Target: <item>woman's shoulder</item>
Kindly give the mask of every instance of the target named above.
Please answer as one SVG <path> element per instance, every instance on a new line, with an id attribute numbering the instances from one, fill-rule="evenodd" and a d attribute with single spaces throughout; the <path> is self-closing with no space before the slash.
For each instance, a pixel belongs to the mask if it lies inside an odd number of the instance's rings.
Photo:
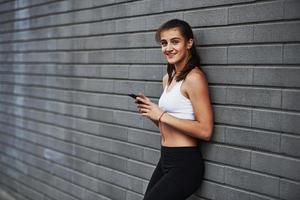
<path id="1" fill-rule="evenodd" d="M 164 89 L 166 85 L 167 85 L 169 77 L 168 78 L 168 74 L 166 74 L 163 76 L 162 85 L 163 83 L 163 87 Z"/>
<path id="2" fill-rule="evenodd" d="M 185 81 L 186 83 L 191 84 L 195 84 L 195 82 L 200 82 L 205 81 L 206 83 L 206 78 L 204 72 L 197 67 L 196 67 L 190 71 L 187 75 Z"/>

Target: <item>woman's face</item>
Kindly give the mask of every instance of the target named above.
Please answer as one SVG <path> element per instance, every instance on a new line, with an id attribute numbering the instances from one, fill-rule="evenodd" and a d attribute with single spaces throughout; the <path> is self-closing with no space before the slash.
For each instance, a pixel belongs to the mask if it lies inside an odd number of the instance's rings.
<path id="1" fill-rule="evenodd" d="M 168 63 L 176 65 L 185 64 L 189 54 L 189 49 L 192 47 L 193 41 L 192 39 L 188 40 L 188 41 L 183 37 L 179 28 L 173 28 L 161 31 L 160 35 L 160 39 L 162 51 L 168 62 Z"/>

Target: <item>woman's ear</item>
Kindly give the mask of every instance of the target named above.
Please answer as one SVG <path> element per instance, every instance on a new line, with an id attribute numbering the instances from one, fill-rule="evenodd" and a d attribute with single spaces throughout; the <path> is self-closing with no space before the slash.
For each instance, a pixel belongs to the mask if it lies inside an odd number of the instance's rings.
<path id="1" fill-rule="evenodd" d="M 191 49 L 192 45 L 193 46 L 194 41 L 191 37 L 187 42 L 187 48 L 190 49 Z"/>

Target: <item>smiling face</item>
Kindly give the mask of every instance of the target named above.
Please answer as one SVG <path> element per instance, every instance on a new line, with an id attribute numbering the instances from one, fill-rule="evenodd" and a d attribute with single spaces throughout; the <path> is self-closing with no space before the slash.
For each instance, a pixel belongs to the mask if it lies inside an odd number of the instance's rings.
<path id="1" fill-rule="evenodd" d="M 168 63 L 173 64 L 182 68 L 187 61 L 189 54 L 189 50 L 192 46 L 193 44 L 193 40 L 191 39 L 188 40 L 182 36 L 181 32 L 179 28 L 170 28 L 172 29 L 168 29 L 161 31 L 160 36 L 161 48 L 164 55 L 168 62 Z"/>

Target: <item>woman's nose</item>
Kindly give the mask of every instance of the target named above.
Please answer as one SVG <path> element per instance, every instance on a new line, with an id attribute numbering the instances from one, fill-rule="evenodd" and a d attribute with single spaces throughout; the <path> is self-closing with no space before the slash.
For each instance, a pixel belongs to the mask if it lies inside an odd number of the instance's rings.
<path id="1" fill-rule="evenodd" d="M 171 43 L 167 44 L 166 49 L 166 51 L 171 51 L 173 48 L 171 44 L 169 44 Z"/>

